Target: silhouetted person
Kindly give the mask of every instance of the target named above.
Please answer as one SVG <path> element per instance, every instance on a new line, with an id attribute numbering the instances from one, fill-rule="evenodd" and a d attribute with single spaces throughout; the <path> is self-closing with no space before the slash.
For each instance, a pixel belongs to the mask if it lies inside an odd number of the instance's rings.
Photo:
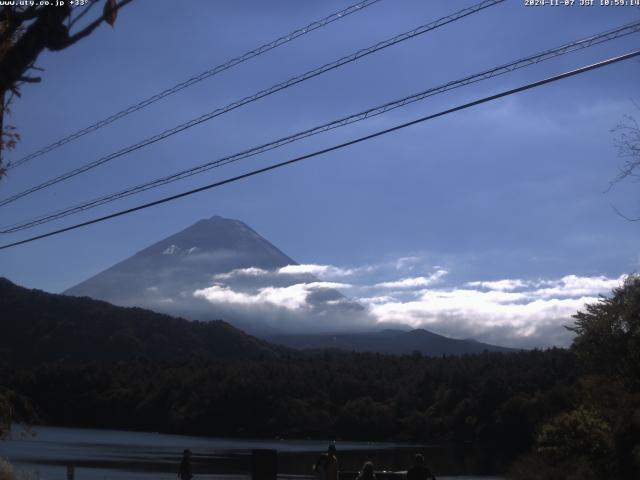
<path id="1" fill-rule="evenodd" d="M 376 480 L 376 477 L 374 473 L 374 467 L 372 462 L 368 461 L 366 462 L 365 462 L 357 478 L 357 480 Z"/>
<path id="2" fill-rule="evenodd" d="M 192 474 L 190 461 L 192 452 L 188 449 L 184 449 L 183 455 L 178 472 L 178 476 L 180 480 L 190 480 L 193 478 L 193 474 Z"/>
<path id="3" fill-rule="evenodd" d="M 316 480 L 326 480 L 328 463 L 328 453 L 322 453 L 318 458 L 315 463 L 313 467 L 314 472 Z"/>
<path id="4" fill-rule="evenodd" d="M 328 448 L 327 453 L 327 457 L 326 480 L 338 480 L 338 463 L 336 453 L 336 449 L 335 445 L 331 444 Z"/>
<path id="5" fill-rule="evenodd" d="M 435 480 L 435 477 L 429 469 L 424 463 L 424 458 L 422 454 L 417 454 L 415 458 L 415 465 L 407 471 L 407 480 Z"/>

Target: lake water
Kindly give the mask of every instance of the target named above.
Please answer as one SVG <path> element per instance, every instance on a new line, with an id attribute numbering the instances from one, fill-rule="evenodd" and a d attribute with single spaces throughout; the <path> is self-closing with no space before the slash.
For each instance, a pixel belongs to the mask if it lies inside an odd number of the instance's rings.
<path id="1" fill-rule="evenodd" d="M 272 449 L 278 451 L 278 470 L 282 477 L 308 475 L 319 452 L 326 450 L 328 441 L 298 440 L 263 440 L 195 437 L 154 433 L 53 427 L 33 427 L 31 436 L 15 427 L 11 438 L 0 442 L 0 456 L 9 460 L 16 470 L 27 472 L 33 480 L 65 480 L 67 465 L 75 466 L 75 480 L 174 480 L 182 452 L 186 447 L 193 451 L 193 468 L 196 480 L 247 479 L 250 468 L 251 449 Z M 469 466 L 464 464 L 464 455 L 439 448 L 390 443 L 350 442 L 337 442 L 340 470 L 357 471 L 365 460 L 372 460 L 379 470 L 405 470 L 416 452 L 423 453 L 439 479 L 466 479 L 500 480 L 500 477 L 456 476 L 443 476 L 438 473 L 468 473 Z"/>

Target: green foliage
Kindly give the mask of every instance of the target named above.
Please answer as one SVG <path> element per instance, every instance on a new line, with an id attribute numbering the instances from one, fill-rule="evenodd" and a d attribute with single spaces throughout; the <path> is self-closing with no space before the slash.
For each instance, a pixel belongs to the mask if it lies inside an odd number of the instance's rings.
<path id="1" fill-rule="evenodd" d="M 593 459 L 600 459 L 608 457 L 612 452 L 612 432 L 609 424 L 592 411 L 580 407 L 572 411 L 559 415 L 544 425 L 536 439 L 536 452 L 554 462 L 563 462 L 572 458 L 582 456 Z"/>
<path id="2" fill-rule="evenodd" d="M 1 457 L 0 458 L 0 480 L 14 480 L 14 473 L 12 465 L 8 461 Z"/>
<path id="3" fill-rule="evenodd" d="M 507 474 L 507 479 L 528 480 L 600 480 L 611 477 L 601 476 L 593 471 L 593 468 L 590 461 L 583 456 L 577 457 L 573 457 L 562 462 L 551 463 L 547 459 L 535 454 L 531 454 L 518 458 L 511 466 Z"/>
<path id="4" fill-rule="evenodd" d="M 592 409 L 596 409 L 612 428 L 615 451 L 615 458 L 612 465 L 604 465 L 603 468 L 616 472 L 617 478 L 640 478 L 640 465 L 634 453 L 640 444 L 640 422 L 634 420 L 640 411 L 640 275 L 629 275 L 622 286 L 613 290 L 612 295 L 586 307 L 586 311 L 577 313 L 575 317 L 576 321 L 573 329 L 577 335 L 572 347 L 585 366 L 586 374 L 581 380 L 585 405 Z"/>
<path id="5" fill-rule="evenodd" d="M 569 329 L 577 333 L 571 349 L 581 363 L 582 373 L 576 385 L 578 406 L 544 423 L 536 439 L 535 451 L 515 462 L 510 472 L 510 477 L 519 480 L 534 478 L 545 480 L 566 479 L 640 479 L 640 275 L 629 275 L 621 287 L 614 289 L 611 295 L 589 305 L 575 315 L 575 325 Z"/>
<path id="6" fill-rule="evenodd" d="M 630 390 L 637 392 L 640 388 L 640 275 L 629 275 L 621 287 L 614 289 L 611 296 L 602 298 L 596 303 L 585 305 L 585 311 L 578 312 L 575 316 L 575 325 L 569 329 L 577 333 L 572 348 L 580 357 L 592 372 L 623 380 Z"/>
<path id="7" fill-rule="evenodd" d="M 20 470 L 14 469 L 12 465 L 4 458 L 0 457 L 0 480 L 34 480 L 35 476 L 31 472 Z"/>
<path id="8" fill-rule="evenodd" d="M 12 390 L 0 386 L 0 440 L 6 439 L 11 433 L 12 424 L 20 424 L 23 433 L 27 434 L 31 433 L 30 425 L 38 420 L 37 408 L 30 399 Z"/>

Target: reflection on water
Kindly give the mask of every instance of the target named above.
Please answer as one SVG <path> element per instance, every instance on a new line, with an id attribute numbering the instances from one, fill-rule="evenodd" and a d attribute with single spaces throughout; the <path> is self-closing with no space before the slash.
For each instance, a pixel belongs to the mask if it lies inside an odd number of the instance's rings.
<path id="1" fill-rule="evenodd" d="M 16 428 L 11 440 L 0 442 L 0 456 L 9 459 L 15 468 L 31 472 L 35 480 L 65 480 L 67 465 L 75 465 L 76 480 L 115 480 L 134 479 L 175 480 L 177 468 L 183 448 L 190 448 L 193 452 L 193 468 L 197 480 L 229 478 L 236 480 L 244 480 L 250 468 L 250 453 L 252 449 L 274 449 L 278 451 L 278 471 L 284 475 L 307 475 L 319 452 L 325 450 L 328 442 L 307 440 L 264 440 L 194 437 L 153 433 L 51 427 L 34 427 L 34 436 L 22 434 Z M 390 443 L 354 442 L 338 442 L 339 456 L 341 470 L 352 471 L 359 469 L 364 461 L 372 460 L 378 469 L 399 471 L 406 469 L 417 451 L 424 453 L 435 473 L 468 473 L 474 470 L 464 452 L 434 447 L 423 447 Z M 486 480 L 497 477 L 437 477 L 446 479 L 463 478 L 467 480 L 482 478 Z"/>

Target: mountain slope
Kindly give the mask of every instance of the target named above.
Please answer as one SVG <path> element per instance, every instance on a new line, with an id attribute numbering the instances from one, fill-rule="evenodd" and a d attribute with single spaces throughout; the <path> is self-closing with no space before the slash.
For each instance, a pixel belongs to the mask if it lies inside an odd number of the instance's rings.
<path id="1" fill-rule="evenodd" d="M 346 314 L 361 311 L 362 307 L 308 273 L 280 274 L 278 269 L 298 264 L 241 221 L 215 216 L 209 219 L 199 221 L 182 231 L 156 243 L 89 279 L 67 290 L 65 294 L 76 296 L 87 296 L 123 306 L 138 306 L 176 316 L 200 320 L 223 318 L 238 327 L 255 334 L 262 334 L 287 331 L 301 324 L 301 317 L 307 319 L 307 324 L 315 324 L 321 331 L 324 323 L 338 323 Z M 263 303 L 253 301 L 261 289 L 285 289 L 290 287 L 297 288 L 305 310 L 277 303 L 283 296 L 272 295 Z"/>
<path id="2" fill-rule="evenodd" d="M 342 350 L 363 352 L 364 351 L 398 355 L 419 352 L 424 355 L 431 356 L 473 354 L 486 351 L 497 352 L 514 352 L 518 350 L 483 343 L 472 340 L 455 339 L 439 335 L 423 329 L 416 329 L 411 331 L 393 330 L 386 330 L 378 332 L 327 334 L 289 335 L 274 335 L 267 338 L 270 342 L 297 349 L 324 349 L 333 348 Z"/>
<path id="3" fill-rule="evenodd" d="M 199 322 L 180 319 L 138 308 L 117 307 L 108 303 L 87 298 L 77 298 L 27 289 L 16 285 L 4 278 L 0 278 L 0 357 L 15 363 L 25 363 L 34 364 L 59 360 L 111 360 L 135 357 L 158 358 L 167 358 L 197 353 L 220 358 L 256 358 L 262 356 L 277 356 L 282 349 L 250 336 L 222 321 Z"/>
<path id="4" fill-rule="evenodd" d="M 181 289 L 201 287 L 210 284 L 212 276 L 229 272 L 233 270 L 254 267 L 268 270 L 296 263 L 241 221 L 214 216 L 210 219 L 199 221 L 189 227 L 150 246 L 96 275 L 67 290 L 65 294 L 77 296 L 88 296 L 127 305 L 135 305 L 142 297 L 177 286 Z"/>

